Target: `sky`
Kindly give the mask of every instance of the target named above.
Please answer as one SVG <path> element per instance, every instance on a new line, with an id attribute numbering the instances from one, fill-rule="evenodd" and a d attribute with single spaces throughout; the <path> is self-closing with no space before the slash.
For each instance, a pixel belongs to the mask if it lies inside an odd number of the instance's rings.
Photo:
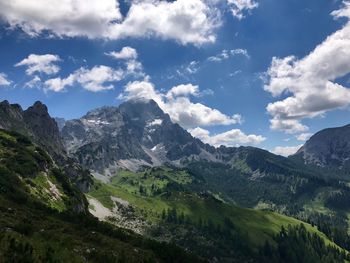
<path id="1" fill-rule="evenodd" d="M 23 0 L 0 0 L 0 99 L 20 104 L 25 109 L 38 100 L 47 105 L 51 116 L 69 119 L 78 118 L 95 108 L 107 105 L 117 105 L 129 99 L 154 99 L 170 117 L 193 135 L 215 146 L 223 145 L 230 146 L 250 145 L 262 148 L 281 155 L 293 154 L 312 134 L 324 128 L 340 126 L 350 123 L 349 113 L 350 97 L 349 83 L 350 63 L 350 2 L 333 0 L 176 0 L 170 1 L 148 0 Z"/>

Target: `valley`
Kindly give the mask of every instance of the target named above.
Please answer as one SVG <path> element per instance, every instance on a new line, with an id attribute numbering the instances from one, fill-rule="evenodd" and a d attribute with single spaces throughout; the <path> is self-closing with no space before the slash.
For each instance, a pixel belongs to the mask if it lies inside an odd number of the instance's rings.
<path id="1" fill-rule="evenodd" d="M 305 163 L 298 157 L 285 158 L 254 147 L 213 147 L 203 143 L 172 122 L 153 101 L 133 101 L 114 108 L 100 108 L 89 113 L 81 120 L 66 121 L 60 132 L 54 120 L 47 128 L 47 120 L 52 120 L 45 107 L 38 103 L 34 105 L 35 122 L 42 123 L 41 129 L 26 125 L 20 107 L 2 102 L 0 116 L 6 116 L 8 122 L 1 122 L 0 140 L 1 178 L 0 185 L 2 217 L 0 241 L 4 244 L 0 252 L 0 257 L 18 260 L 20 253 L 28 253 L 33 261 L 47 257 L 58 262 L 70 257 L 76 263 L 87 259 L 97 263 L 102 256 L 108 258 L 107 262 L 272 262 L 285 262 L 286 257 L 307 260 L 306 247 L 313 252 L 312 259 L 316 262 L 342 262 L 349 259 L 348 232 L 348 182 L 345 169 L 333 176 L 334 171 Z M 58 144 L 64 146 L 59 154 L 53 140 L 49 145 L 39 139 L 42 133 L 49 134 L 44 129 L 50 129 Z M 305 247 L 292 248 L 296 241 Z M 48 246 L 43 244 L 50 234 Z M 66 250 L 70 245 L 75 249 Z M 15 111 L 19 114 L 8 114 Z M 37 224 L 40 217 L 42 222 Z"/>

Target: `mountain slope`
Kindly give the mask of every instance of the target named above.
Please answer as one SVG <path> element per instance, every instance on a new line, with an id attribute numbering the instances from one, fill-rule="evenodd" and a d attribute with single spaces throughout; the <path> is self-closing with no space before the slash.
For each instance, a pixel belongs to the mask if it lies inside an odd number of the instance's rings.
<path id="1" fill-rule="evenodd" d="M 39 147 L 34 144 L 24 136 L 18 133 L 0 130 L 0 146 L 1 194 L 10 199 L 25 203 L 31 201 L 41 203 L 46 206 L 50 207 L 59 211 L 73 211 L 81 213 L 87 213 L 87 203 L 83 194 L 71 184 L 69 179 L 61 167 L 57 166 L 53 161 L 50 155 Z"/>
<path id="2" fill-rule="evenodd" d="M 305 163 L 315 165 L 321 167 L 337 169 L 350 170 L 350 124 L 342 127 L 325 129 L 317 133 L 310 138 L 292 158 L 298 158 L 304 161 Z"/>
<path id="3" fill-rule="evenodd" d="M 23 110 L 19 104 L 11 104 L 7 101 L 0 102 L 0 128 L 17 132 L 28 137 L 39 146 L 50 154 L 54 161 L 64 169 L 66 173 L 81 190 L 86 191 L 88 190 L 92 182 L 90 173 L 86 170 L 82 169 L 80 165 L 71 158 L 68 157 L 57 125 L 54 119 L 50 117 L 47 107 L 39 101 L 35 102 L 32 106 L 25 110 Z"/>
<path id="4" fill-rule="evenodd" d="M 210 192 L 197 192 L 192 189 L 193 184 L 199 184 L 198 180 L 184 170 L 175 170 L 165 167 L 147 169 L 142 172 L 135 173 L 127 171 L 120 172 L 109 184 L 101 183 L 96 183 L 93 188 L 88 194 L 89 201 L 94 205 L 90 207 L 91 212 L 103 219 L 113 224 L 128 228 L 150 237 L 175 243 L 212 261 L 225 262 L 260 262 L 259 252 L 267 241 L 274 247 L 278 244 L 274 241 L 275 235 L 279 234 L 283 225 L 286 229 L 289 226 L 293 228 L 303 223 L 298 220 L 269 211 L 263 211 L 241 208 L 224 201 L 217 195 Z M 335 246 L 325 235 L 310 225 L 304 223 L 308 233 L 314 234 L 321 238 L 321 241 L 328 245 Z M 97 204 L 110 212 L 104 214 L 99 214 L 96 208 Z"/>
<path id="5" fill-rule="evenodd" d="M 0 222 L 0 262 L 101 262 L 102 257 L 104 262 L 204 262 L 201 260 L 188 254 L 176 247 L 147 240 L 128 232 L 99 222 L 88 213 L 87 202 L 84 195 L 72 184 L 62 168 L 54 163 L 52 157 L 44 150 L 19 133 L 7 131 L 0 129 L 0 209 L 1 213 Z"/>

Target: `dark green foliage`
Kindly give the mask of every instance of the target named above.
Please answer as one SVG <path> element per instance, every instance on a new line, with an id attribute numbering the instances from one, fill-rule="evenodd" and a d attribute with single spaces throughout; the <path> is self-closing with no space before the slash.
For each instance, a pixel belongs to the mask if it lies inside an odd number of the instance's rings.
<path id="1" fill-rule="evenodd" d="M 325 242 L 318 235 L 309 233 L 303 224 L 295 227 L 290 226 L 286 229 L 282 228 L 279 234 L 274 237 L 274 241 L 278 244 L 274 246 L 267 242 L 265 244 L 260 250 L 260 257 L 261 262 L 267 262 L 271 263 L 284 262 L 297 263 L 301 262 L 316 263 L 328 263 L 343 262 L 350 259 L 349 255 L 334 247 L 326 246 Z"/>
<path id="2" fill-rule="evenodd" d="M 0 235 L 0 242 L 1 246 L 0 253 L 0 261 L 5 262 L 14 263 L 18 262 L 25 263 L 30 263 L 35 262 L 35 259 L 33 255 L 33 248 L 31 244 L 19 238 L 18 239 L 14 237 L 8 236 L 4 236 Z"/>
<path id="3" fill-rule="evenodd" d="M 341 227 L 347 225 L 346 222 L 347 218 L 346 215 L 336 215 L 338 216 L 330 215 L 317 214 L 313 214 L 309 216 L 308 221 L 310 224 L 314 225 L 328 237 L 338 245 L 345 249 L 349 251 L 350 249 L 350 237 L 348 233 L 347 227 Z"/>
<path id="4" fill-rule="evenodd" d="M 338 209 L 342 210 L 346 210 L 350 209 L 350 191 L 349 189 L 345 189 L 341 191 L 336 193 L 335 193 L 328 198 L 325 203 L 326 206 L 330 208 Z"/>

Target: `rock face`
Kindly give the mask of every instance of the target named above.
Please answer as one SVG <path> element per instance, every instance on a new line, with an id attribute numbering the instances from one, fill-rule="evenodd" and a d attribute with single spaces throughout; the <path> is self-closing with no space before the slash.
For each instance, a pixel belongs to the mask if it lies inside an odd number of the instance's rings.
<path id="1" fill-rule="evenodd" d="M 350 169 L 350 124 L 342 127 L 336 128 L 331 128 L 323 130 L 317 133 L 310 138 L 305 144 L 292 158 L 298 158 L 303 160 L 307 164 L 311 164 L 323 167 L 342 169 Z"/>
<path id="2" fill-rule="evenodd" d="M 11 131 L 15 131 L 29 137 L 34 142 L 50 154 L 57 164 L 64 168 L 66 172 L 79 188 L 84 191 L 88 190 L 92 182 L 91 177 L 87 171 L 84 171 L 81 166 L 68 156 L 56 122 L 49 114 L 46 105 L 45 105 L 38 101 L 26 110 L 23 110 L 19 104 L 11 104 L 7 101 L 0 102 L 0 128 Z"/>
<path id="3" fill-rule="evenodd" d="M 23 110 L 19 104 L 11 104 L 7 101 L 0 102 L 0 127 L 7 130 L 12 130 L 23 134 L 29 137 L 47 151 L 51 154 L 58 156 L 63 155 L 66 153 L 57 125 L 54 119 L 51 118 L 45 105 L 38 101 L 26 110 Z"/>
<path id="4" fill-rule="evenodd" d="M 103 107 L 89 112 L 81 118 L 76 120 L 67 121 L 61 132 L 67 150 L 71 155 L 76 157 L 83 166 L 92 170 L 96 173 L 109 176 L 114 174 L 118 168 L 123 168 L 135 171 L 144 166 L 157 166 L 165 164 L 179 164 L 186 159 L 193 158 L 216 159 L 215 154 L 217 150 L 213 147 L 206 145 L 199 140 L 194 138 L 177 124 L 171 122 L 169 115 L 165 114 L 153 100 L 147 101 L 139 100 L 126 102 L 117 107 Z"/>

